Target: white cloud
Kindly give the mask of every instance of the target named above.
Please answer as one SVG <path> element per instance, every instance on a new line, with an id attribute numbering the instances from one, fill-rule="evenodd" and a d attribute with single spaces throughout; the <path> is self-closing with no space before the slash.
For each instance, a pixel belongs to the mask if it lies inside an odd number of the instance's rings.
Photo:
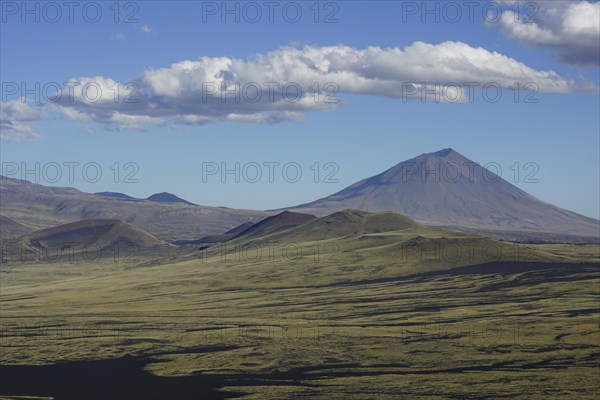
<path id="1" fill-rule="evenodd" d="M 122 41 L 126 40 L 126 36 L 125 35 L 121 33 L 117 33 L 113 38 L 115 40 Z"/>
<path id="2" fill-rule="evenodd" d="M 55 107 L 56 112 L 57 111 L 65 117 L 70 120 L 77 121 L 88 121 L 92 119 L 90 115 L 84 113 L 74 108 L 62 107 Z"/>
<path id="3" fill-rule="evenodd" d="M 303 114 L 298 112 L 282 111 L 284 112 L 260 112 L 252 114 L 240 114 L 232 113 L 227 115 L 224 119 L 227 121 L 241 122 L 264 123 L 272 124 L 284 121 L 303 121 Z"/>
<path id="4" fill-rule="evenodd" d="M 14 122 L 7 125 L 2 125 L 2 130 L 0 133 L 0 140 L 2 141 L 15 143 L 36 141 L 41 139 L 41 135 L 28 125 L 19 123 L 18 122 Z"/>
<path id="5" fill-rule="evenodd" d="M 151 29 L 148 25 L 144 25 L 140 28 L 144 33 L 148 34 L 153 32 L 152 27 Z"/>
<path id="6" fill-rule="evenodd" d="M 440 84 L 472 82 L 486 83 L 493 82 L 507 88 L 517 82 L 522 83 L 535 82 L 542 92 L 567 92 L 573 89 L 574 83 L 564 79 L 552 71 L 537 71 L 509 57 L 480 48 L 475 48 L 460 42 L 444 42 L 436 45 L 416 42 L 404 49 L 372 47 L 362 50 L 346 46 L 318 47 L 308 46 L 301 48 L 284 47 L 264 55 L 259 54 L 249 61 L 224 57 L 216 58 L 204 57 L 196 61 L 183 61 L 166 68 L 146 71 L 140 79 L 142 85 L 150 89 L 153 94 L 174 100 L 199 101 L 203 99 L 202 94 L 207 92 L 206 82 L 216 83 L 217 95 L 221 95 L 221 85 L 231 88 L 236 83 L 245 84 L 253 82 L 263 84 L 268 82 L 297 83 L 302 87 L 305 94 L 309 94 L 316 81 L 322 88 L 328 83 L 335 83 L 341 93 L 352 93 L 392 97 L 401 97 L 406 91 L 402 84 Z M 280 89 L 275 92 L 281 101 Z"/>
<path id="7" fill-rule="evenodd" d="M 83 77 L 70 79 L 64 86 L 57 104 L 77 103 L 95 107 L 112 108 L 114 104 L 130 101 L 137 90 L 137 86 L 134 82 L 130 82 L 123 84 L 112 79 L 101 76 Z"/>
<path id="8" fill-rule="evenodd" d="M 495 83 L 504 89 L 519 84 L 536 83 L 540 92 L 566 93 L 577 89 L 577 85 L 552 71 L 535 70 L 512 58 L 459 42 L 444 42 L 436 45 L 417 42 L 403 49 L 372 47 L 357 49 L 342 45 L 326 47 L 306 46 L 301 48 L 283 47 L 265 54 L 258 54 L 247 60 L 227 57 L 203 57 L 197 60 L 182 61 L 165 68 L 149 69 L 129 83 L 120 83 L 102 76 L 71 79 L 72 95 L 64 95 L 52 106 L 66 118 L 79 121 L 92 120 L 110 128 L 143 130 L 147 126 L 160 126 L 165 124 L 198 125 L 219 121 L 270 123 L 301 120 L 306 112 L 332 111 L 338 109 L 340 97 L 347 93 L 402 99 L 422 99 L 423 88 L 441 94 L 441 100 L 454 101 L 459 97 L 466 101 L 465 83 Z M 451 83 L 457 85 L 446 88 Z"/>
<path id="9" fill-rule="evenodd" d="M 8 142 L 38 141 L 41 137 L 27 122 L 33 122 L 43 118 L 43 114 L 41 110 L 32 108 L 25 103 L 18 100 L 0 103 L 0 140 Z"/>
<path id="10" fill-rule="evenodd" d="M 143 125 L 158 125 L 165 123 L 161 120 L 145 114 L 152 112 L 150 103 L 145 103 L 144 108 L 137 107 L 139 101 L 136 97 L 139 87 L 137 83 L 131 82 L 123 84 L 102 76 L 71 78 L 63 89 L 58 101 L 50 104 L 50 108 L 58 112 L 67 119 L 75 121 L 93 121 L 120 129 L 126 129 L 143 130 Z"/>
<path id="11" fill-rule="evenodd" d="M 571 64 L 600 65 L 600 2 L 593 3 L 586 1 L 555 0 L 551 1 L 538 1 L 533 4 L 539 8 L 534 12 L 533 8 L 525 10 L 518 15 L 513 8 L 506 10 L 498 24 L 504 33 L 510 37 L 517 39 L 526 45 L 539 48 L 549 48 L 557 50 L 561 61 Z M 508 0 L 507 4 L 515 3 Z"/>
<path id="12" fill-rule="evenodd" d="M 149 125 L 160 126 L 164 125 L 164 121 L 159 118 L 143 115 L 131 115 L 125 114 L 118 112 L 114 112 L 109 118 L 108 122 L 113 123 L 120 129 L 124 130 L 124 129 L 144 131 L 146 129 L 143 127 Z"/>

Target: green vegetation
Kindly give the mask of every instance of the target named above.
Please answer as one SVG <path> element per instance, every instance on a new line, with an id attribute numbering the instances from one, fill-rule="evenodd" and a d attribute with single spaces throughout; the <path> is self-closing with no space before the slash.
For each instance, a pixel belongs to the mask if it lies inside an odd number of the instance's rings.
<path id="1" fill-rule="evenodd" d="M 220 244 L 201 250 L 192 245 L 178 250 L 153 249 L 116 261 L 110 256 L 94 262 L 7 262 L 1 267 L 1 365 L 47 365 L 61 362 L 112 359 L 129 355 L 146 359 L 145 371 L 157 376 L 218 377 L 222 394 L 244 392 L 247 399 L 410 399 L 487 398 L 539 399 L 594 398 L 599 388 L 600 329 L 599 325 L 600 257 L 598 246 L 554 245 L 515 245 L 450 230 L 426 228 L 400 216 L 347 211 L 261 236 Z"/>

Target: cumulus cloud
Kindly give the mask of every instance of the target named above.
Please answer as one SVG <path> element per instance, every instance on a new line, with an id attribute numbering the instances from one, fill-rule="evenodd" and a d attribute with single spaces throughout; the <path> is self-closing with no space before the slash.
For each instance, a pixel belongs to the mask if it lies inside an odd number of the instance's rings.
<path id="1" fill-rule="evenodd" d="M 311 46 L 297 47 L 283 47 L 265 54 L 257 54 L 248 59 L 225 57 L 202 57 L 196 60 L 181 61 L 165 68 L 149 69 L 130 82 L 122 83 L 103 76 L 75 78 L 69 82 L 69 89 L 50 106 L 66 118 L 78 121 L 95 121 L 111 129 L 126 129 L 143 130 L 150 126 L 173 125 L 200 125 L 218 121 L 269 123 L 301 120 L 307 112 L 333 111 L 339 107 L 341 95 L 346 93 L 402 99 L 455 102 L 468 100 L 467 87 L 492 83 L 502 88 L 535 84 L 540 92 L 566 93 L 575 90 L 577 85 L 553 72 L 536 70 L 510 57 L 460 42 L 443 42 L 438 45 L 416 42 L 404 49 L 373 47 L 358 49 L 343 45 L 324 47 Z"/>
<path id="2" fill-rule="evenodd" d="M 509 9 L 504 12 L 498 24 L 504 33 L 510 37 L 517 39 L 526 45 L 539 48 L 549 48 L 557 51 L 561 61 L 569 64 L 592 65 L 600 66 L 600 3 L 596 2 L 565 0 L 553 0 L 551 1 L 538 1 L 532 4 L 536 5 L 537 9 L 530 8 L 519 13 L 514 9 Z"/>
<path id="3" fill-rule="evenodd" d="M 109 119 L 108 122 L 112 123 L 120 129 L 141 130 L 145 130 L 144 126 L 151 125 L 157 126 L 161 126 L 165 124 L 163 120 L 159 118 L 143 115 L 130 115 L 122 113 L 117 111 L 112 114 Z"/>
<path id="4" fill-rule="evenodd" d="M 128 129 L 140 129 L 145 125 L 160 125 L 169 120 L 185 124 L 203 124 L 215 121 L 241 121 L 263 123 L 274 123 L 289 120 L 300 120 L 305 112 L 334 110 L 339 106 L 338 95 L 344 93 L 401 98 L 422 98 L 422 89 L 444 91 L 444 98 L 465 100 L 464 83 L 493 83 L 505 88 L 520 84 L 535 83 L 540 92 L 564 93 L 574 90 L 574 82 L 565 80 L 553 71 L 539 71 L 504 55 L 458 42 L 444 42 L 436 45 L 416 42 L 404 49 L 372 47 L 357 49 L 342 45 L 326 47 L 306 46 L 302 48 L 284 47 L 265 54 L 258 54 L 247 60 L 227 57 L 207 57 L 179 62 L 168 67 L 148 70 L 128 84 L 122 84 L 106 77 L 80 78 L 73 80 L 81 83 L 75 89 L 73 99 L 64 97 L 56 104 L 67 118 L 79 120 L 86 118 Z M 100 90 L 104 95 L 96 101 L 94 94 Z M 120 96 L 115 100 L 116 91 Z"/>
<path id="5" fill-rule="evenodd" d="M 147 99 L 143 106 L 139 105 L 141 99 L 135 98 L 140 87 L 135 81 L 122 84 L 112 79 L 100 76 L 69 79 L 60 92 L 51 96 L 54 100 L 49 107 L 56 111 L 69 120 L 80 121 L 94 121 L 109 127 L 120 129 L 145 130 L 144 125 L 164 125 L 164 120 L 152 116 L 152 105 Z"/>
<path id="6" fill-rule="evenodd" d="M 14 101 L 0 103 L 0 140 L 8 142 L 38 141 L 41 137 L 28 123 L 44 118 L 41 110 L 32 108 L 24 102 L 16 100 Z"/>

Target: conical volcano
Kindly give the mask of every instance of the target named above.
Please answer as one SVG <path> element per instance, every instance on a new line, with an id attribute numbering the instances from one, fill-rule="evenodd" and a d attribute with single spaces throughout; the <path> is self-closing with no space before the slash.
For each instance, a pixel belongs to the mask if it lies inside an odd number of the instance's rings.
<path id="1" fill-rule="evenodd" d="M 558 207 L 540 200 L 511 184 L 495 173 L 468 159 L 451 148 L 424 154 L 402 162 L 379 174 L 360 181 L 330 196 L 291 209 L 322 215 L 349 208 L 375 212 L 390 211 L 401 213 L 427 225 L 460 227 L 469 229 L 536 232 L 594 237 L 599 237 L 599 221 Z"/>

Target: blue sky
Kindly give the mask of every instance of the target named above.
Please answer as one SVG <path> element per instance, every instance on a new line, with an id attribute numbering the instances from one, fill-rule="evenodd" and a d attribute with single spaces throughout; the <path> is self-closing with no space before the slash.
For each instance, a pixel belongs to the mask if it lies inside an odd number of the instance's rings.
<path id="1" fill-rule="evenodd" d="M 476 2 L 472 22 L 465 7 L 456 1 L 463 15 L 454 22 L 454 9 L 443 9 L 445 2 L 426 2 L 434 14 L 421 15 L 423 2 L 363 1 L 319 2 L 317 21 L 314 2 L 277 2 L 271 23 L 264 2 L 256 2 L 263 14 L 256 24 L 246 20 L 255 16 L 245 3 L 228 2 L 226 7 L 239 9 L 239 23 L 232 14 L 221 20 L 222 2 L 137 1 L 119 3 L 116 23 L 114 2 L 79 2 L 71 21 L 63 5 L 61 18 L 43 3 L 26 2 L 32 13 L 22 16 L 22 2 L 2 2 L 1 28 L 2 138 L 0 154 L 4 173 L 15 165 L 32 169 L 37 162 L 53 176 L 55 163 L 61 166 L 62 177 L 53 183 L 39 171 L 39 184 L 77 187 L 86 192 L 117 191 L 141 198 L 165 190 L 199 204 L 240 208 L 269 209 L 299 204 L 323 197 L 416 155 L 451 147 L 472 160 L 502 166 L 502 177 L 541 199 L 588 216 L 599 218 L 600 147 L 598 41 L 594 19 L 597 2 L 538 2 L 535 9 L 519 9 L 518 20 L 505 3 Z M 337 104 L 276 102 L 208 104 L 199 101 L 199 81 L 189 75 L 224 68 L 226 78 L 260 83 L 266 69 L 275 76 L 293 78 L 307 91 L 314 73 L 324 74 L 322 83 L 333 82 L 338 85 Z M 28 88 L 70 81 L 83 82 L 137 82 L 139 91 L 131 97 L 140 101 L 130 108 L 120 96 L 118 104 L 36 101 L 32 93 L 21 103 L 21 84 Z M 492 104 L 477 87 L 472 102 L 451 103 L 398 96 L 402 83 L 445 84 L 455 82 L 499 83 L 503 99 Z M 224 183 L 219 175 L 203 176 L 208 162 L 233 168 L 238 163 L 253 175 L 253 162 L 262 166 L 263 177 L 254 183 L 227 175 Z M 536 103 L 523 102 L 530 91 L 520 91 L 517 103 L 507 82 L 537 83 Z M 82 174 L 82 166 L 91 162 L 103 172 L 97 183 Z M 297 182 L 281 173 L 286 163 L 303 171 Z M 526 182 L 527 163 L 534 163 L 537 182 Z M 265 163 L 276 162 L 274 182 L 269 182 Z M 492 13 L 484 17 L 483 10 L 496 11 L 502 5 L 502 19 L 494 22 Z M 78 163 L 71 183 L 64 163 Z M 103 11 L 96 24 L 90 21 L 97 6 Z M 536 21 L 525 25 L 522 18 L 533 12 Z M 297 8 L 303 11 L 297 23 L 290 22 Z M 311 67 L 303 76 L 296 63 Z M 315 59 L 328 61 L 326 66 L 313 64 Z M 138 22 L 123 22 L 128 13 Z M 331 24 L 323 21 L 331 13 Z M 321 171 L 315 182 L 316 166 Z"/>

